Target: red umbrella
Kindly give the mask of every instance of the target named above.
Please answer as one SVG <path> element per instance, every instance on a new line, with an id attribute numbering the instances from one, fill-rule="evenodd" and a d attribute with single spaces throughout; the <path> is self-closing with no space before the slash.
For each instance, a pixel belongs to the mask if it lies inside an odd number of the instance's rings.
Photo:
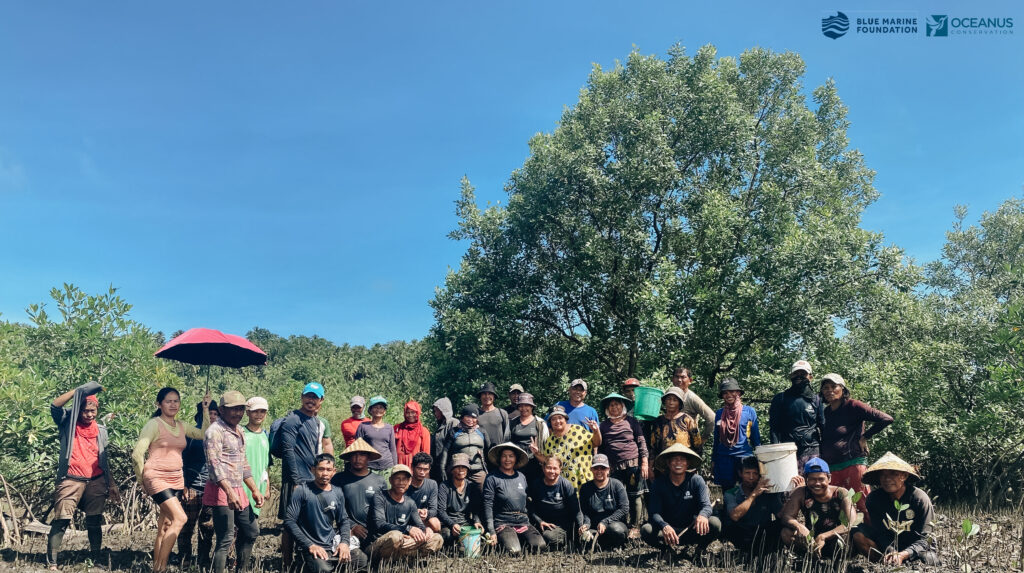
<path id="1" fill-rule="evenodd" d="M 195 365 L 213 365 L 238 368 L 245 366 L 266 364 L 267 357 L 265 352 L 243 337 L 224 333 L 217 330 L 202 328 L 193 328 L 176 337 L 164 345 L 154 356 Z M 209 371 L 207 383 L 209 387 Z"/>

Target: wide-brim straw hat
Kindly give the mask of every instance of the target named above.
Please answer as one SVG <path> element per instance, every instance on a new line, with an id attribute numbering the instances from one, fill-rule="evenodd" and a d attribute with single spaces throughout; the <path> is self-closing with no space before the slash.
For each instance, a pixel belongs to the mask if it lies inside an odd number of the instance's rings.
<path id="1" fill-rule="evenodd" d="M 376 460 L 383 456 L 361 437 L 354 440 L 339 456 L 343 459 L 348 460 L 352 454 L 359 453 L 363 453 L 368 454 L 370 460 Z"/>
<path id="2" fill-rule="evenodd" d="M 875 486 L 879 486 L 879 478 L 883 470 L 891 470 L 900 471 L 908 474 L 907 484 L 912 484 L 922 479 L 914 467 L 891 452 L 887 452 L 870 466 L 866 470 L 862 477 L 862 483 Z"/>
<path id="3" fill-rule="evenodd" d="M 490 450 L 487 455 L 489 461 L 495 466 L 500 466 L 499 462 L 501 454 L 504 450 L 512 450 L 515 454 L 517 459 L 514 468 L 518 470 L 527 464 L 529 460 L 528 454 L 522 449 L 516 445 L 510 442 L 506 442 L 493 446 Z"/>
<path id="4" fill-rule="evenodd" d="M 667 459 L 673 455 L 678 454 L 683 454 L 689 461 L 687 471 L 690 472 L 696 471 L 702 463 L 702 458 L 695 452 L 691 449 L 681 444 L 673 444 L 661 452 L 655 460 L 655 469 L 663 472 L 667 471 Z"/>
<path id="5" fill-rule="evenodd" d="M 603 412 L 607 410 L 609 404 L 614 400 L 621 401 L 626 409 L 630 408 L 634 402 L 626 397 L 614 392 L 602 399 L 601 404 L 601 411 Z"/>

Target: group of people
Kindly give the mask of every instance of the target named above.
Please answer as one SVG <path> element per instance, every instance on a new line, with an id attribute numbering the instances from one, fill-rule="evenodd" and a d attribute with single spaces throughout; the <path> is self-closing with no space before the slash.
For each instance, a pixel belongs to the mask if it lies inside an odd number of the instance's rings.
<path id="1" fill-rule="evenodd" d="M 156 572 L 166 571 L 175 542 L 181 563 L 193 560 L 222 573 L 233 550 L 238 570 L 246 570 L 269 486 L 268 468 L 273 456 L 281 460 L 281 484 L 278 517 L 284 522 L 280 549 L 285 569 L 298 557 L 307 571 L 327 572 L 342 564 L 360 570 L 375 560 L 420 558 L 454 545 L 468 552 L 467 538 L 512 554 L 552 548 L 611 550 L 635 538 L 660 549 L 678 551 L 692 546 L 692 559 L 718 538 L 749 554 L 789 546 L 825 557 L 841 553 L 843 536 L 867 558 L 898 564 L 917 559 L 932 565 L 939 561 L 930 540 L 932 509 L 927 494 L 913 485 L 921 478 L 913 467 L 889 452 L 868 468 L 866 440 L 893 422 L 892 417 L 852 398 L 843 377 L 828 373 L 814 386 L 812 366 L 801 359 L 789 371 L 790 387 L 773 398 L 768 414 L 771 443 L 795 443 L 801 473 L 781 488 L 765 479 L 754 449 L 762 444 L 757 412 L 742 401 L 743 388 L 731 377 L 719 384 L 720 408 L 714 411 L 691 389 L 691 371 L 678 367 L 662 394 L 660 415 L 640 421 L 632 414 L 639 381 L 632 378 L 599 402 L 600 412 L 587 403 L 588 383 L 580 378 L 569 383 L 568 399 L 557 403 L 542 417 L 532 395 L 519 383 L 508 388 L 509 405 L 498 407 L 498 389 L 490 382 L 478 388 L 477 402 L 464 405 L 456 416 L 448 397 L 433 402 L 434 431 L 422 423 L 420 403 L 405 402 L 401 424 L 384 422 L 389 401 L 382 396 L 351 398 L 351 416 L 339 425 L 345 449 L 335 458 L 331 424 L 318 415 L 326 394 L 316 381 L 304 386 L 298 408 L 263 428 L 269 407 L 265 399 L 225 391 L 218 405 L 207 396 L 197 405 L 194 427 L 177 421 L 181 395 L 171 387 L 157 393 L 157 410 L 142 430 L 132 456 L 139 482 L 160 510 L 152 564 Z M 106 431 L 96 423 L 99 385 L 91 382 L 55 399 L 51 408 L 62 435 L 56 506 L 46 557 L 55 569 L 63 533 L 78 506 L 84 511 L 94 560 L 102 563 L 100 527 L 105 499 L 119 495 L 106 463 Z M 724 491 L 724 507 L 713 508 L 708 484 L 697 470 L 710 456 L 712 480 Z M 199 527 L 198 556 L 191 550 L 192 531 Z"/>

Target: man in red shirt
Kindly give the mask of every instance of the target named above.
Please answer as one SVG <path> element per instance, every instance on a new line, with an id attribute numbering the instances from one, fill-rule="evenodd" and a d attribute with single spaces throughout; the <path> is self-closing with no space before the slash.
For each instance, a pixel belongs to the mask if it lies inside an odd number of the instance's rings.
<path id="1" fill-rule="evenodd" d="M 108 496 L 116 503 L 121 497 L 115 480 L 110 479 L 106 449 L 108 441 L 106 428 L 97 423 L 98 401 L 95 395 L 103 389 L 97 382 L 88 382 L 56 398 L 51 405 L 51 415 L 59 430 L 60 456 L 59 454 L 54 510 L 55 514 L 48 537 L 47 560 L 51 570 L 56 570 L 57 556 L 66 530 L 79 507 L 87 514 L 85 521 L 93 562 L 99 566 L 108 560 L 101 556 L 103 511 Z M 70 401 L 71 408 L 63 408 Z"/>
<path id="2" fill-rule="evenodd" d="M 346 448 L 355 440 L 356 431 L 361 424 L 367 420 L 364 413 L 365 402 L 365 398 L 361 396 L 354 396 L 350 403 L 352 416 L 341 423 L 341 429 Z"/>

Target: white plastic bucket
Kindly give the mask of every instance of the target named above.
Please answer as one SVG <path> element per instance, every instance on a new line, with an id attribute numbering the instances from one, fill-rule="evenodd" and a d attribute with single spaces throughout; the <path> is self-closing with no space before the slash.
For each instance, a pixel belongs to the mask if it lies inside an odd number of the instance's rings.
<path id="1" fill-rule="evenodd" d="M 797 459 L 796 455 L 797 449 L 795 443 L 781 443 L 779 444 L 763 445 L 756 448 L 755 453 L 761 465 L 762 477 L 768 478 L 773 485 L 769 493 L 782 493 L 790 490 L 792 478 L 798 475 Z"/>

